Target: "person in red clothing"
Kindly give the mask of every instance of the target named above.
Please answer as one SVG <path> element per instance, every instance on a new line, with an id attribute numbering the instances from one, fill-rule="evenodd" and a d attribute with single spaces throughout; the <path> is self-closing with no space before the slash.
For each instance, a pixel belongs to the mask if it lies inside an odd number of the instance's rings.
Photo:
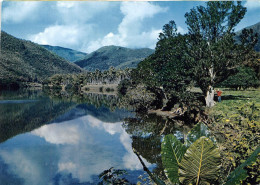
<path id="1" fill-rule="evenodd" d="M 221 92 L 218 88 L 217 91 L 216 90 L 218 98 L 218 102 L 221 102 L 221 98 L 222 90 Z"/>

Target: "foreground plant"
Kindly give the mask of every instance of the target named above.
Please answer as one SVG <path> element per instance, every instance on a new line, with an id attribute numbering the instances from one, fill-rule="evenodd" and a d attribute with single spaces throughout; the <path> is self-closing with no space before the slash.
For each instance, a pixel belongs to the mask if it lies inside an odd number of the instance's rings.
<path id="1" fill-rule="evenodd" d="M 210 132 L 207 126 L 203 123 L 198 123 L 188 134 L 183 145 L 175 136 L 171 134 L 164 137 L 161 147 L 162 160 L 165 170 L 166 175 L 173 184 L 219 184 L 219 170 L 221 166 L 221 159 L 219 150 L 216 144 L 216 140 L 214 136 L 211 136 Z M 226 181 L 225 181 L 220 184 L 229 185 L 233 185 L 240 184 L 247 178 L 250 171 L 248 171 L 259 159 L 260 147 L 257 147 L 255 151 L 248 157 L 246 161 L 239 166 L 227 177 Z"/>
<path id="2" fill-rule="evenodd" d="M 187 136 L 187 139 L 185 140 L 185 144 L 182 144 L 175 136 L 171 134 L 164 137 L 162 144 L 162 160 L 165 170 L 167 176 L 173 184 L 180 184 L 178 183 L 187 184 L 209 184 L 217 179 L 217 173 L 220 167 L 220 154 L 218 148 L 215 143 L 215 138 L 209 135 L 210 133 L 206 126 L 202 123 L 199 123 L 193 128 Z M 210 139 L 204 136 L 212 137 Z"/>
<path id="3" fill-rule="evenodd" d="M 187 150 L 179 166 L 179 179 L 181 183 L 186 184 L 210 184 L 218 178 L 218 173 L 217 173 L 220 167 L 220 153 L 218 147 L 209 139 L 204 136 L 194 142 Z"/>
<path id="4" fill-rule="evenodd" d="M 249 176 L 248 174 L 248 170 L 247 172 L 246 167 L 248 167 L 254 163 L 256 162 L 257 158 L 259 158 L 260 148 L 259 146 L 250 156 L 247 160 L 238 167 L 231 173 L 227 179 L 227 183 L 224 185 L 228 185 L 239 184 Z"/>
<path id="5" fill-rule="evenodd" d="M 221 184 L 227 181 L 227 177 L 239 166 L 245 162 L 255 150 L 259 147 L 260 135 L 259 136 L 260 128 L 260 115 L 259 117 L 260 106 L 259 102 L 260 98 L 259 90 L 255 90 L 245 91 L 225 91 L 224 101 L 216 106 L 208 113 L 211 124 L 210 123 L 209 127 L 211 131 L 218 139 L 218 143 L 220 147 L 221 151 L 222 161 L 222 167 L 220 177 Z M 243 180 L 243 184 L 260 184 L 260 167 L 259 169 L 260 162 L 260 158 L 259 156 L 253 164 L 246 167 L 247 173 L 247 178 Z"/>

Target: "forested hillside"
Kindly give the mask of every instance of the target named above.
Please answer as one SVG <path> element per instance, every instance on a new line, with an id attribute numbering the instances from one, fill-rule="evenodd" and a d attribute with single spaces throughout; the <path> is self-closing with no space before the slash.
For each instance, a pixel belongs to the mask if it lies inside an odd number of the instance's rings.
<path id="1" fill-rule="evenodd" d="M 55 74 L 59 74 L 61 73 L 65 74 L 72 73 L 78 73 L 83 71 L 82 69 L 75 65 L 61 58 L 38 45 L 29 41 L 18 39 L 2 31 L 1 36 L 1 44 L 0 67 L 0 87 L 10 87 L 14 86 L 17 87 L 22 82 L 41 82 L 45 79 Z"/>
<path id="2" fill-rule="evenodd" d="M 86 57 L 87 55 L 87 53 L 85 53 L 71 49 L 58 46 L 42 45 L 40 46 L 42 46 L 46 49 L 50 51 L 67 60 L 71 62 L 76 62 L 74 61 L 80 60 Z"/>
<path id="3" fill-rule="evenodd" d="M 138 63 L 153 53 L 154 53 L 154 50 L 146 48 L 142 49 L 131 49 L 123 47 L 115 46 L 105 46 L 87 55 L 87 57 L 82 60 L 77 61 L 74 63 L 78 65 L 81 67 L 87 69 L 85 70 L 93 71 L 97 69 L 102 70 L 107 70 L 112 66 L 116 68 L 117 69 L 132 68 L 136 67 Z"/>

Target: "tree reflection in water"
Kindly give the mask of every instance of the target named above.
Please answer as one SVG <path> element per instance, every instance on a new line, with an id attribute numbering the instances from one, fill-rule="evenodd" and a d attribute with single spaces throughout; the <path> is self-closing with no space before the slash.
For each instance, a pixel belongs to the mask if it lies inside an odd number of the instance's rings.
<path id="1" fill-rule="evenodd" d="M 188 132 L 191 128 L 190 125 L 185 125 L 183 121 L 165 118 L 164 118 L 155 114 L 137 114 L 135 118 L 126 118 L 124 121 L 123 126 L 128 134 L 131 135 L 132 141 L 132 147 L 136 152 L 150 163 L 152 164 L 156 164 L 156 167 L 151 171 L 154 173 L 161 179 L 165 180 L 167 176 L 165 176 L 161 159 L 161 143 L 163 136 L 171 133 L 175 135 L 179 140 L 183 141 Z"/>
<path id="2" fill-rule="evenodd" d="M 58 123 L 66 121 L 70 121 L 86 115 L 92 115 L 101 120 L 108 122 L 118 121 L 126 117 L 123 124 L 125 132 L 131 136 L 131 140 L 129 137 L 129 150 L 131 150 L 131 145 L 139 155 L 149 163 L 155 165 L 150 165 L 149 169 L 159 177 L 165 180 L 161 158 L 161 141 L 163 136 L 170 133 L 175 134 L 181 141 L 190 128 L 184 124 L 183 119 L 175 120 L 161 117 L 154 114 L 143 114 L 139 113 L 133 114 L 123 110 L 119 111 L 117 107 L 121 107 L 120 97 L 105 95 L 86 94 L 74 96 L 63 96 L 65 95 L 56 96 L 49 94 L 47 96 L 38 92 L 37 93 L 31 92 L 22 95 L 12 94 L 12 92 L 1 93 L 2 100 L 38 100 L 14 104 L 0 104 L 0 112 L 2 116 L 0 118 L 0 142 L 21 133 L 28 132 L 47 123 L 53 123 L 53 120 Z"/>

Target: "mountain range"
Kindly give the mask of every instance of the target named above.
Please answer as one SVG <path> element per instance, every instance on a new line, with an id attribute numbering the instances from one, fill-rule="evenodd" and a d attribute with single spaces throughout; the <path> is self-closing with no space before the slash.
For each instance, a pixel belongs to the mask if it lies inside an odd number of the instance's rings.
<path id="1" fill-rule="evenodd" d="M 138 63 L 148 56 L 152 54 L 154 50 L 146 48 L 140 49 L 131 49 L 123 47 L 117 46 L 105 46 L 89 54 L 85 54 L 85 55 L 81 53 L 80 51 L 78 56 L 83 57 L 85 57 L 76 61 L 75 62 L 75 64 L 89 71 L 93 71 L 97 69 L 101 70 L 101 71 L 109 69 L 110 66 L 112 66 L 119 70 L 119 68 L 123 69 L 127 67 L 132 68 L 136 67 Z M 69 55 L 65 52 L 70 50 L 65 48 L 66 49 L 61 52 L 57 52 L 58 48 L 54 47 L 53 51 L 60 56 L 71 61 L 75 60 L 70 59 L 65 55 Z M 248 29 L 253 29 L 254 33 L 258 33 L 260 39 L 260 23 L 260 22 L 248 27 L 245 28 Z M 258 53 L 260 50 L 260 40 L 259 38 L 255 48 L 255 49 Z M 241 30 L 237 32 L 236 31 L 236 35 L 235 39 L 238 40 L 239 35 L 243 32 Z M 76 54 L 79 52 L 77 51 L 74 50 L 70 51 L 71 55 Z"/>
<path id="2" fill-rule="evenodd" d="M 74 64 L 69 62 L 62 58 L 50 52 L 44 48 L 39 45 L 32 42 L 16 38 L 4 32 L 1 32 L 1 44 L 0 67 L 0 87 L 11 86 L 13 85 L 16 86 L 21 82 L 39 81 L 40 82 L 49 77 L 55 74 L 62 73 L 64 74 L 69 73 L 79 73 L 84 70 Z"/>
<path id="3" fill-rule="evenodd" d="M 109 69 L 110 65 L 118 69 L 120 68 L 123 69 L 127 67 L 132 68 L 136 67 L 138 63 L 148 56 L 154 52 L 154 50 L 146 48 L 140 49 L 131 49 L 123 47 L 117 46 L 106 46 L 99 49 L 89 54 L 63 47 L 46 45 L 41 45 L 41 46 L 55 54 L 71 62 L 73 62 L 77 65 L 89 71 L 93 71 L 97 69 L 101 70 L 101 71 Z"/>
<path id="4" fill-rule="evenodd" d="M 65 59 L 71 62 L 74 62 L 81 59 L 85 58 L 87 55 L 87 53 L 85 53 L 71 49 L 58 46 L 42 45 L 41 46 L 48 50 Z"/>
<path id="5" fill-rule="evenodd" d="M 132 68 L 136 67 L 138 63 L 148 56 L 155 52 L 154 50 L 146 48 L 140 49 L 133 49 L 117 46 L 105 46 L 89 54 L 57 46 L 39 45 L 32 42 L 16 38 L 10 35 L 5 32 L 1 32 L 1 41 L 0 70 L 0 87 L 10 86 L 18 84 L 21 82 L 30 82 L 34 81 L 41 82 L 45 79 L 55 74 L 63 74 L 84 72 L 85 70 L 92 71 L 98 69 L 102 71 L 108 69 L 112 66 L 117 69 Z M 251 29 L 260 36 L 260 22 L 245 28 Z M 260 52 L 260 40 L 259 38 L 254 50 Z M 242 30 L 236 32 L 236 40 L 241 33 Z"/>
<path id="6" fill-rule="evenodd" d="M 97 69 L 102 70 L 100 71 L 107 70 L 112 66 L 116 68 L 117 69 L 132 68 L 136 67 L 138 63 L 153 53 L 154 53 L 154 50 L 148 48 L 138 49 L 131 49 L 123 47 L 117 46 L 105 46 L 89 54 L 83 59 L 75 62 L 77 65 L 89 71 L 93 71 Z"/>

